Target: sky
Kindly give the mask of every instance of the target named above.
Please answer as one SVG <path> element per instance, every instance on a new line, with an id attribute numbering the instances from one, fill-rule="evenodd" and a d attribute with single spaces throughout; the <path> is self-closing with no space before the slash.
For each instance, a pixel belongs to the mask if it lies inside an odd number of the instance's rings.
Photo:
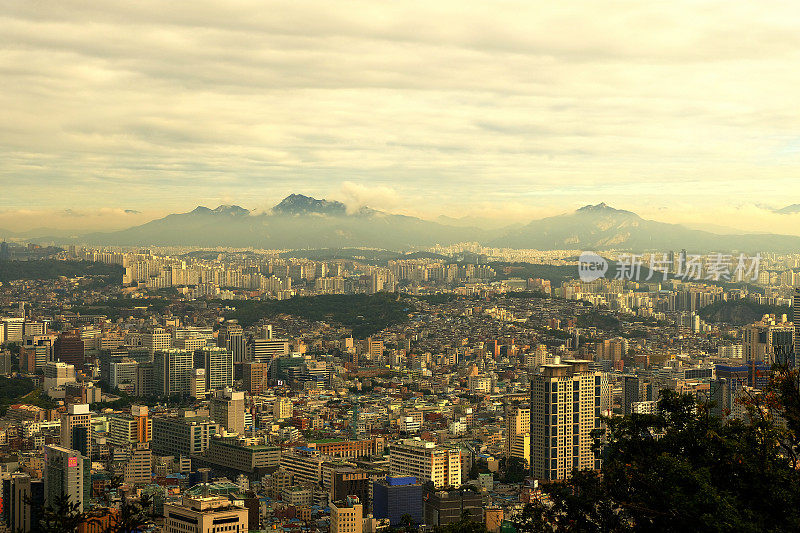
<path id="1" fill-rule="evenodd" d="M 800 235 L 800 215 L 775 215 L 773 209 L 800 202 L 800 31 L 800 6 L 795 2 L 492 1 L 314 2 L 204 2 L 96 2 L 5 0 L 0 7 L 0 226 L 13 232 L 36 227 L 114 230 L 201 205 L 237 204 L 257 211 L 267 209 L 292 192 L 416 216 L 490 219 L 500 224 L 534 219 L 601 202 L 657 220 Z"/>

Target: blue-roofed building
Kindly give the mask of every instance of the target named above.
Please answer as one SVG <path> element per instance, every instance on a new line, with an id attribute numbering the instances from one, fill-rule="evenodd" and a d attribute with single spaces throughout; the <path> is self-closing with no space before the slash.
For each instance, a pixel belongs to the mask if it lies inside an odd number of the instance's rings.
<path id="1" fill-rule="evenodd" d="M 410 515 L 416 525 L 424 522 L 423 505 L 423 485 L 414 477 L 392 477 L 388 476 L 384 479 L 373 482 L 373 516 L 378 519 L 388 518 L 391 526 L 396 526 L 401 524 L 402 517 L 406 514 Z"/>

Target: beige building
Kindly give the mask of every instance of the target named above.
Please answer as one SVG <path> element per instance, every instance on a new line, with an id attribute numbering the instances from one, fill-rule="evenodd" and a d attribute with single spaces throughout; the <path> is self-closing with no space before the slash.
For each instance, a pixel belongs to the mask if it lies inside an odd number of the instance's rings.
<path id="1" fill-rule="evenodd" d="M 405 439 L 390 447 L 390 473 L 393 477 L 414 476 L 424 481 L 431 480 L 436 488 L 452 486 L 461 487 L 461 450 L 443 447 L 417 438 L 414 439 Z"/>
<path id="2" fill-rule="evenodd" d="M 523 459 L 530 465 L 530 409 L 528 408 L 506 406 L 506 417 L 505 421 L 506 429 L 506 456 L 511 457 L 517 457 Z"/>
<path id="3" fill-rule="evenodd" d="M 363 533 L 363 506 L 358 498 L 354 496 L 349 496 L 344 500 L 336 501 L 330 503 L 330 533 Z"/>
<path id="4" fill-rule="evenodd" d="M 589 360 L 566 360 L 561 364 L 550 364 L 542 366 L 542 373 L 534 375 L 531 384 L 531 449 L 530 454 L 533 477 L 543 480 L 554 480 L 565 479 L 574 468 L 583 469 L 600 469 L 600 460 L 592 449 L 593 441 L 591 431 L 601 427 L 601 410 L 608 405 L 610 392 L 607 375 L 589 370 Z"/>
<path id="5" fill-rule="evenodd" d="M 248 512 L 247 508 L 234 505 L 226 496 L 184 496 L 180 504 L 165 503 L 164 508 L 164 533 L 246 533 L 248 529 Z"/>
<path id="6" fill-rule="evenodd" d="M 151 482 L 152 464 L 152 455 L 148 444 L 139 444 L 132 450 L 130 460 L 124 465 L 124 482 L 128 484 L 148 484 Z"/>
<path id="7" fill-rule="evenodd" d="M 142 334 L 141 338 L 143 346 L 152 354 L 157 351 L 165 351 L 172 348 L 172 335 L 162 328 L 154 328 L 153 331 Z"/>
<path id="8" fill-rule="evenodd" d="M 210 415 L 213 420 L 221 425 L 229 432 L 244 435 L 245 403 L 244 392 L 240 391 L 235 391 L 230 388 L 215 391 L 210 404 Z"/>
<path id="9" fill-rule="evenodd" d="M 743 357 L 745 362 L 763 362 L 769 364 L 777 362 L 783 362 L 787 354 L 792 351 L 794 340 L 794 324 L 788 321 L 786 316 L 764 315 L 762 320 L 744 328 L 743 335 Z"/>
<path id="10" fill-rule="evenodd" d="M 279 420 L 284 420 L 284 419 L 292 417 L 293 413 L 293 406 L 292 402 L 290 398 L 282 397 L 278 397 L 275 402 L 273 410 L 274 417 Z"/>

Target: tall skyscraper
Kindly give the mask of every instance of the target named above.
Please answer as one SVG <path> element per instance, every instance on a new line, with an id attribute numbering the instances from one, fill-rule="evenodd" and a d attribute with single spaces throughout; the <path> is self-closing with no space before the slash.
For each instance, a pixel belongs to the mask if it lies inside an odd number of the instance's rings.
<path id="1" fill-rule="evenodd" d="M 582 469 L 600 469 L 600 458 L 592 449 L 591 431 L 600 427 L 601 410 L 610 403 L 607 379 L 603 373 L 589 370 L 589 360 L 567 360 L 560 364 L 543 365 L 541 374 L 534 375 L 531 382 L 531 468 L 533 477 L 543 480 L 557 480 L 566 478 L 573 468 Z"/>
<path id="2" fill-rule="evenodd" d="M 20 366 L 22 370 L 31 373 L 43 368 L 47 363 L 53 359 L 53 355 L 55 336 L 51 335 L 26 335 L 23 340 L 20 350 Z"/>
<path id="3" fill-rule="evenodd" d="M 108 419 L 109 423 L 108 438 L 110 443 L 120 446 L 126 446 L 131 447 L 141 443 L 149 443 L 152 438 L 152 421 L 149 417 L 149 411 L 148 406 L 132 405 L 130 414 L 125 413 L 121 413 L 113 415 Z"/>
<path id="4" fill-rule="evenodd" d="M 123 473 L 124 475 L 124 482 L 130 484 L 147 484 L 151 482 L 152 463 L 152 454 L 148 444 L 136 444 L 133 449 L 129 461 L 125 464 Z"/>
<path id="5" fill-rule="evenodd" d="M 638 376 L 632 375 L 627 375 L 623 377 L 623 411 L 625 415 L 631 414 L 632 410 L 632 404 L 641 401 L 642 398 L 640 392 L 640 385 Z"/>
<path id="6" fill-rule="evenodd" d="M 243 379 L 245 389 L 252 394 L 261 394 L 268 386 L 268 379 L 269 363 L 246 362 L 243 366 Z"/>
<path id="7" fill-rule="evenodd" d="M 195 353 L 200 355 L 199 359 L 203 361 L 202 365 L 206 372 L 207 386 L 207 391 L 209 392 L 232 386 L 233 382 L 233 355 L 225 348 L 206 346 Z"/>
<path id="8" fill-rule="evenodd" d="M 793 342 L 795 357 L 800 349 L 800 287 L 795 287 L 792 300 L 792 320 L 794 327 L 794 342 Z"/>
<path id="9" fill-rule="evenodd" d="M 219 328 L 217 339 L 217 346 L 223 348 L 227 348 L 230 335 L 235 334 L 243 334 L 243 329 L 237 322 L 233 321 L 228 321 Z"/>
<path id="10" fill-rule="evenodd" d="M 91 458 L 92 449 L 91 426 L 91 414 L 88 404 L 70 404 L 66 413 L 62 413 L 61 418 L 61 436 L 60 445 L 65 448 L 76 451 L 88 458 Z"/>
<path id="11" fill-rule="evenodd" d="M 74 450 L 61 446 L 47 445 L 45 449 L 44 482 L 44 500 L 45 506 L 53 506 L 57 498 L 63 495 L 68 496 L 70 502 L 77 503 L 81 512 L 88 507 L 91 489 L 90 459 Z"/>
<path id="12" fill-rule="evenodd" d="M 190 392 L 190 382 L 192 371 L 194 367 L 193 353 L 185 350 L 175 349 L 167 349 L 169 350 L 156 351 L 154 355 L 154 377 L 156 394 L 167 396 L 175 394 L 182 395 L 188 395 Z"/>
<path id="13" fill-rule="evenodd" d="M 388 518 L 391 526 L 395 527 L 401 525 L 403 516 L 408 513 L 416 525 L 424 522 L 423 505 L 423 485 L 414 477 L 405 477 L 395 478 L 388 476 L 373 482 L 373 513 L 375 518 Z"/>

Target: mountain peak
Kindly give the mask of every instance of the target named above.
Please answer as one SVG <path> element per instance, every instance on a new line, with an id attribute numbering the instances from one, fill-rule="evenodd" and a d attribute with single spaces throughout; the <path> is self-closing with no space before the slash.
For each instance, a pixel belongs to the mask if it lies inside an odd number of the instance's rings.
<path id="1" fill-rule="evenodd" d="M 280 215 L 295 215 L 318 214 L 337 216 L 342 216 L 346 214 L 346 207 L 343 203 L 336 201 L 330 201 L 323 199 L 318 199 L 300 194 L 291 194 L 285 198 L 277 205 L 273 208 L 273 212 Z"/>
<path id="2" fill-rule="evenodd" d="M 575 213 L 582 214 L 618 214 L 635 215 L 632 212 L 623 210 L 616 209 L 609 206 L 606 203 L 602 202 L 595 205 L 587 205 L 580 208 Z"/>
<path id="3" fill-rule="evenodd" d="M 244 216 L 250 214 L 249 210 L 243 208 L 237 205 L 228 205 L 224 204 L 219 206 L 212 211 L 216 214 L 221 214 L 235 216 Z"/>
<path id="4" fill-rule="evenodd" d="M 198 206 L 191 212 L 192 214 L 209 215 L 217 215 L 240 216 L 248 215 L 249 211 L 248 210 L 236 205 L 229 205 L 223 204 L 212 210 L 210 208 L 203 206 Z"/>

